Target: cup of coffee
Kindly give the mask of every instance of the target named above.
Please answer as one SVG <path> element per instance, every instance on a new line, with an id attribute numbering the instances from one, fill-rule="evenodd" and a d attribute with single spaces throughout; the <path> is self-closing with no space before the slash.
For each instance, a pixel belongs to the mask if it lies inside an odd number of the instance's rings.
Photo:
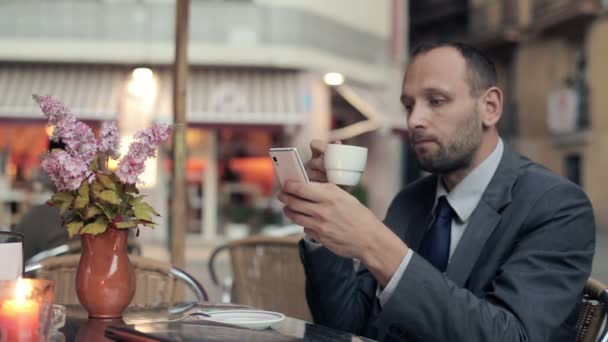
<path id="1" fill-rule="evenodd" d="M 324 164 L 328 181 L 335 184 L 352 186 L 358 183 L 365 168 L 367 157 L 367 148 L 358 146 L 337 144 L 328 144 L 324 154 Z"/>

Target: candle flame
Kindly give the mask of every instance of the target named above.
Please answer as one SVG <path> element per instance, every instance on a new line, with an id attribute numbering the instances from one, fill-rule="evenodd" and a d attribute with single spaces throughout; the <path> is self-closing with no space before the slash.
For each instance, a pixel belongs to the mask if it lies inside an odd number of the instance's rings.
<path id="1" fill-rule="evenodd" d="M 15 288 L 15 299 L 18 301 L 24 301 L 27 297 L 31 296 L 32 291 L 32 287 L 30 283 L 22 278 L 23 277 L 19 277 Z"/>

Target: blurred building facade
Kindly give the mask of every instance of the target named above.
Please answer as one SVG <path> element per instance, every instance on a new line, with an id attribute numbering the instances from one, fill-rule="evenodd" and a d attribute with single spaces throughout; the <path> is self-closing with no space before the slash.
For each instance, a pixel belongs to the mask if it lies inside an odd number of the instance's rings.
<path id="1" fill-rule="evenodd" d="M 369 168 L 364 179 L 371 209 L 381 217 L 401 182 L 401 133 L 405 121 L 398 100 L 407 42 L 406 26 L 407 2 L 403 0 L 241 0 L 237 1 L 192 0 L 190 13 L 188 133 L 189 232 L 212 241 L 221 229 L 225 202 L 235 198 L 242 204 L 258 209 L 270 208 L 275 187 L 272 165 L 267 157 L 267 149 L 272 146 L 296 145 L 304 157 L 309 156 L 308 143 L 313 138 L 327 139 L 340 138 L 370 147 Z M 15 146 L 19 145 L 28 160 L 44 151 L 46 141 L 44 120 L 31 99 L 31 93 L 51 94 L 65 102 L 77 116 L 97 127 L 102 120 L 118 119 L 125 148 L 135 132 L 155 121 L 172 122 L 171 72 L 174 50 L 174 26 L 175 0 L 20 0 L 0 3 L 0 143 L 0 183 L 11 191 L 4 192 L 4 204 L 19 200 L 15 186 L 16 173 L 26 171 L 25 181 L 31 180 L 35 159 L 27 164 L 15 159 Z M 168 221 L 170 165 L 168 143 L 160 152 L 145 180 L 153 203 Z M 328 85 L 323 77 L 328 71 L 344 75 L 344 83 Z M 166 239 L 167 229 L 158 229 L 150 239 Z M 22 132 L 33 132 L 35 145 L 22 140 Z"/>
<path id="2" fill-rule="evenodd" d="M 468 41 L 484 49 L 497 63 L 500 84 L 505 92 L 505 111 L 500 127 L 502 136 L 528 157 L 545 165 L 582 186 L 592 201 L 599 227 L 606 229 L 608 222 L 608 188 L 603 186 L 603 176 L 608 168 L 608 119 L 606 115 L 608 83 L 608 20 L 608 1 L 596 0 L 488 0 L 448 1 L 432 0 L 425 3 L 459 3 L 458 8 L 441 19 L 451 28 L 426 34 L 422 28 L 433 26 L 439 19 L 433 16 L 417 28 L 414 19 L 417 15 L 412 6 L 412 42 L 437 39 L 455 39 Z"/>

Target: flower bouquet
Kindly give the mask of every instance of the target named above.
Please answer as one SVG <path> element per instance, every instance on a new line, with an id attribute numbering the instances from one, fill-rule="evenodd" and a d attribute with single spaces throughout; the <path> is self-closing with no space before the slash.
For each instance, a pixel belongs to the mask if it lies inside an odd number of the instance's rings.
<path id="1" fill-rule="evenodd" d="M 139 226 L 155 227 L 152 217 L 159 215 L 144 199 L 144 195 L 140 195 L 136 186 L 145 167 L 145 162 L 148 158 L 153 157 L 158 146 L 168 138 L 172 127 L 168 125 L 158 124 L 137 133 L 129 147 L 128 153 L 120 159 L 117 170 L 111 173 L 107 167 L 108 158 L 119 159 L 119 137 L 116 121 L 102 123 L 98 139 L 90 127 L 73 116 L 67 106 L 50 96 L 33 95 L 34 99 L 39 105 L 49 124 L 54 126 L 52 138 L 55 142 L 59 140 L 65 144 L 65 149 L 54 149 L 42 158 L 42 167 L 58 190 L 47 203 L 59 207 L 61 215 L 66 219 L 65 225 L 70 237 L 79 234 L 99 234 L 105 232 L 109 227 L 117 229 L 135 228 L 139 234 Z"/>
<path id="2" fill-rule="evenodd" d="M 47 203 L 58 207 L 70 237 L 80 235 L 82 249 L 76 276 L 76 290 L 79 301 L 93 318 L 119 318 L 135 294 L 135 275 L 126 248 L 129 228 L 136 229 L 138 234 L 140 226 L 154 227 L 153 217 L 159 215 L 144 199 L 137 189 L 137 184 L 144 169 L 146 160 L 155 155 L 155 150 L 169 136 L 172 126 L 157 124 L 136 134 L 127 154 L 122 156 L 114 173 L 107 169 L 108 158 L 119 159 L 119 136 L 116 122 L 103 122 L 98 139 L 89 126 L 77 120 L 63 103 L 49 96 L 33 95 L 34 99 L 39 105 L 50 125 L 54 126 L 52 139 L 63 141 L 65 149 L 54 149 L 42 158 L 42 168 L 47 172 L 58 190 Z"/>

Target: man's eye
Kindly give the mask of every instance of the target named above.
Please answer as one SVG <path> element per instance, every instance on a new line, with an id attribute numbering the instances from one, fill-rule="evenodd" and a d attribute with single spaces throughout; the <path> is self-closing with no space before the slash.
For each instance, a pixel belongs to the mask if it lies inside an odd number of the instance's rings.
<path id="1" fill-rule="evenodd" d="M 434 99 L 430 99 L 430 102 L 429 100 L 431 106 L 439 106 L 446 102 L 444 101 L 446 100 L 442 99 L 432 98 Z"/>
<path id="2" fill-rule="evenodd" d="M 406 112 L 407 114 L 408 112 L 408 114 L 412 112 L 413 108 L 413 106 L 411 105 L 405 105 L 404 108 Z"/>

